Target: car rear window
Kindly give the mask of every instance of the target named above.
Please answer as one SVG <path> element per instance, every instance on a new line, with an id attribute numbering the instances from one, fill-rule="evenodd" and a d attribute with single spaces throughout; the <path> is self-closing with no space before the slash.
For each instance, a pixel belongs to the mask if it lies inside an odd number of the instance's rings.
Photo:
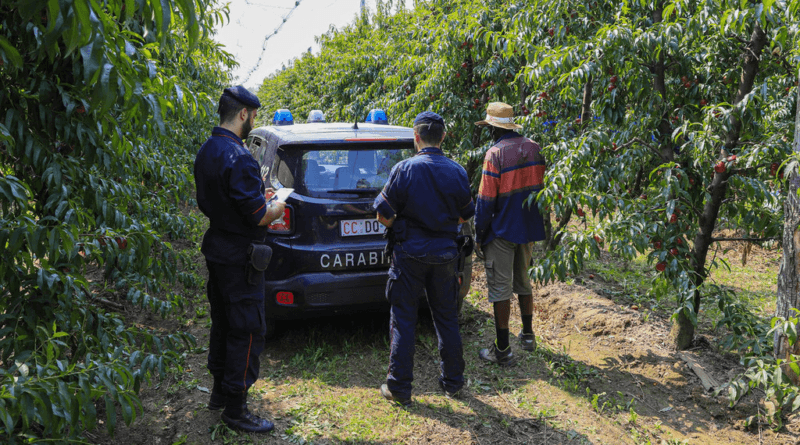
<path id="1" fill-rule="evenodd" d="M 413 148 L 395 145 L 389 145 L 360 146 L 335 147 L 327 146 L 307 148 L 282 147 L 278 149 L 273 170 L 273 179 L 281 186 L 294 188 L 298 193 L 315 197 L 329 197 L 354 195 L 367 196 L 375 196 L 384 187 L 392 168 L 400 161 L 413 155 Z"/>

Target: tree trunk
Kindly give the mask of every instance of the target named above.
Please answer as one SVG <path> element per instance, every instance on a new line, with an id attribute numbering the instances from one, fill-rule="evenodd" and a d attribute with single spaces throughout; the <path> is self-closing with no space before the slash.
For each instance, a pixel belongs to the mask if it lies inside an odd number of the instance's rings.
<path id="1" fill-rule="evenodd" d="M 592 101 L 593 81 L 593 77 L 589 75 L 585 84 L 584 87 L 581 115 L 581 123 L 588 123 L 592 118 L 592 112 L 591 107 Z"/>
<path id="2" fill-rule="evenodd" d="M 797 257 L 800 253 L 800 200 L 797 193 L 800 186 L 800 177 L 796 168 L 790 172 L 786 171 L 789 188 L 784 208 L 783 257 L 779 271 L 777 293 L 776 316 L 787 318 L 797 315 L 791 309 L 800 308 L 800 262 Z M 774 333 L 774 353 L 776 358 L 790 359 L 792 354 L 798 354 L 797 344 L 790 349 L 785 335 L 780 329 Z M 793 147 L 794 153 L 800 153 L 800 94 L 798 96 Z M 794 383 L 798 385 L 798 378 L 796 374 L 787 372 Z"/>
<path id="3" fill-rule="evenodd" d="M 680 311 L 674 319 L 670 333 L 670 337 L 676 349 L 681 350 L 687 349 L 691 346 L 694 335 L 694 324 L 684 311 Z"/>
<path id="4" fill-rule="evenodd" d="M 707 277 L 706 262 L 718 216 L 720 208 L 727 192 L 730 170 L 722 173 L 715 173 L 710 188 L 709 198 L 705 203 L 699 221 L 699 230 L 695 237 L 692 259 L 693 274 L 691 279 L 695 289 L 693 297 L 693 309 L 696 315 L 699 311 L 701 300 L 700 288 Z M 744 51 L 744 64 L 736 97 L 733 104 L 735 108 L 752 90 L 759 67 L 761 53 L 767 42 L 767 37 L 760 25 L 756 23 L 749 42 Z M 742 121 L 735 113 L 732 118 L 731 128 L 726 136 L 725 148 L 720 152 L 720 157 L 723 161 L 731 151 L 738 145 L 742 126 Z M 673 338 L 680 339 L 691 338 L 694 334 L 694 326 L 690 323 L 683 323 L 678 328 L 680 332 Z M 676 348 L 684 349 L 689 345 L 675 343 Z"/>

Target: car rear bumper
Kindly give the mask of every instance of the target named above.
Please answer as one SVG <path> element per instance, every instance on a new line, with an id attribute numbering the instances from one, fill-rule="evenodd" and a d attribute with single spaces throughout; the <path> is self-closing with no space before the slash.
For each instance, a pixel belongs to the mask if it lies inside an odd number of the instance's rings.
<path id="1" fill-rule="evenodd" d="M 351 312 L 360 312 L 372 310 L 388 310 L 389 305 L 385 297 L 388 269 L 371 271 L 360 271 L 356 273 L 318 272 L 295 275 L 287 280 L 266 281 L 265 304 L 266 318 L 278 320 L 308 318 Z M 278 304 L 278 292 L 292 292 L 293 304 Z"/>

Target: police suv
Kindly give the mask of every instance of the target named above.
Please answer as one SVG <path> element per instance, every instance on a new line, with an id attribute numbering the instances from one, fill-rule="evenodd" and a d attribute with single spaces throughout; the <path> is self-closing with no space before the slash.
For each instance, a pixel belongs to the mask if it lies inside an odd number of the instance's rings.
<path id="1" fill-rule="evenodd" d="M 385 253 L 384 226 L 377 222 L 373 201 L 383 188 L 394 165 L 414 155 L 413 129 L 389 125 L 383 110 L 372 110 L 364 123 L 326 123 L 321 112 L 316 109 L 309 114 L 309 123 L 296 124 L 289 110 L 282 109 L 275 112 L 272 125 L 255 129 L 247 136 L 246 145 L 260 165 L 261 173 L 268 187 L 294 189 L 287 199 L 284 215 L 269 225 L 266 242 L 273 250 L 272 260 L 266 270 L 265 310 L 268 336 L 274 333 L 275 321 L 331 315 L 339 313 L 389 309 L 385 294 L 390 259 Z M 471 258 L 461 276 L 462 290 L 459 295 L 459 311 L 471 277 Z"/>

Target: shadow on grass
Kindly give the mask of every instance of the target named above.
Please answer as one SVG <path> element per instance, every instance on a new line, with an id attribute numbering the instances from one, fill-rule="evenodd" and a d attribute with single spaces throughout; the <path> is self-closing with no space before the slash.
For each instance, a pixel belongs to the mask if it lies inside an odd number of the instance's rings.
<path id="1" fill-rule="evenodd" d="M 414 374 L 414 405 L 408 412 L 468 433 L 476 442 L 523 443 L 538 443 L 546 437 L 559 443 L 590 443 L 589 438 L 558 422 L 549 422 L 548 402 L 531 400 L 530 382 L 540 381 L 585 399 L 594 411 L 605 418 L 604 423 L 625 436 L 639 427 L 635 420 L 629 422 L 624 419 L 641 415 L 688 436 L 697 431 L 708 430 L 712 417 L 719 417 L 719 411 L 693 402 L 691 390 L 683 378 L 661 381 L 648 377 L 631 367 L 632 357 L 607 357 L 604 366 L 592 366 L 572 358 L 564 351 L 553 351 L 542 345 L 536 353 L 526 355 L 518 366 L 508 369 L 482 364 L 477 356 L 477 349 L 488 346 L 494 335 L 492 315 L 466 303 L 466 316 L 461 328 L 467 366 L 465 376 L 470 382 L 463 400 L 450 402 L 467 405 L 466 412 L 454 411 L 443 404 L 444 397 L 438 387 L 439 359 L 436 337 L 429 312 L 422 307 L 418 322 Z M 265 347 L 271 365 L 262 367 L 262 375 L 276 381 L 287 378 L 312 379 L 333 387 L 374 389 L 370 396 L 380 401 L 378 389 L 385 379 L 389 347 L 389 313 L 380 312 L 298 321 L 283 325 L 281 333 Z M 673 366 L 674 360 L 648 352 L 634 359 L 650 366 Z M 581 419 L 573 419 L 576 428 L 581 425 Z"/>

